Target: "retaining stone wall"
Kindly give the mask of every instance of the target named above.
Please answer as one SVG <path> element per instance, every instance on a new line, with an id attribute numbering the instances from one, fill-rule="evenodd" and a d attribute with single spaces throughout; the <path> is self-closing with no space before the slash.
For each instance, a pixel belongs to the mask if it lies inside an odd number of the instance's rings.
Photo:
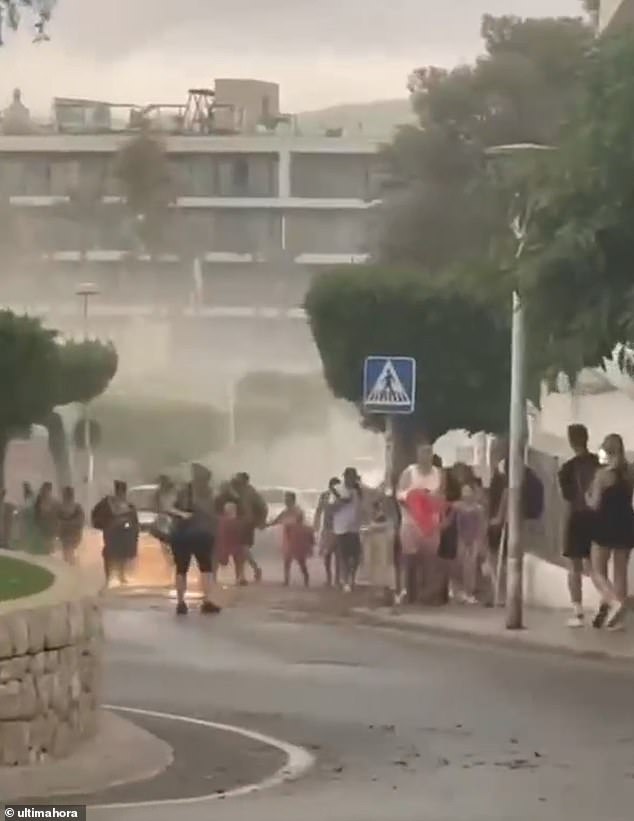
<path id="1" fill-rule="evenodd" d="M 59 566 L 54 561 L 38 561 L 56 574 L 56 581 L 50 591 L 10 603 L 0 604 L 0 766 L 28 765 L 68 755 L 79 742 L 95 734 L 99 701 L 103 630 L 98 592 L 78 597 L 75 591 L 85 589 L 85 582 L 74 569 Z M 62 584 L 58 584 L 60 574 L 65 577 Z"/>

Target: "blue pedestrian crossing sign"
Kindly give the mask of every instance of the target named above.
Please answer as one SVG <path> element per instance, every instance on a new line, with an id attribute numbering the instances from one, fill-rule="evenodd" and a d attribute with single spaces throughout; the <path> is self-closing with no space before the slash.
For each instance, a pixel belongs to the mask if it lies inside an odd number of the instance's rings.
<path id="1" fill-rule="evenodd" d="M 416 399 L 416 362 L 413 358 L 403 357 L 372 356 L 365 359 L 364 370 L 364 379 L 363 402 L 365 412 L 376 414 L 411 414 L 415 411 Z"/>

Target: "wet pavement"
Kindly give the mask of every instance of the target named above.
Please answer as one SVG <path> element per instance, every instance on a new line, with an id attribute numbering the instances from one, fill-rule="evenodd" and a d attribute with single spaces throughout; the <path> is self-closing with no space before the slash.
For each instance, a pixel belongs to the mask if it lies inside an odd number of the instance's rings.
<path id="1" fill-rule="evenodd" d="M 259 821 L 349 821 L 548 821 L 628 821 L 634 809 L 634 726 L 631 720 L 634 671 L 599 661 L 539 654 L 415 634 L 382 631 L 355 623 L 325 620 L 318 610 L 298 618 L 275 588 L 252 589 L 217 618 L 207 619 L 196 613 L 177 621 L 170 602 L 160 599 L 112 599 L 107 615 L 109 651 L 106 699 L 111 703 L 238 725 L 303 746 L 317 758 L 314 768 L 301 780 L 242 798 L 165 805 L 90 810 L 91 818 L 166 821 L 176 816 L 182 820 Z M 131 788 L 131 800 L 194 795 L 192 780 L 209 781 L 212 791 L 222 788 L 213 772 L 224 749 L 222 743 L 186 726 L 156 721 L 151 729 L 174 745 L 177 759 L 173 768 L 154 782 Z M 241 782 L 249 778 L 250 769 L 226 747 L 227 777 Z M 279 763 L 262 752 L 261 773 Z M 103 794 L 88 803 L 105 803 Z"/>

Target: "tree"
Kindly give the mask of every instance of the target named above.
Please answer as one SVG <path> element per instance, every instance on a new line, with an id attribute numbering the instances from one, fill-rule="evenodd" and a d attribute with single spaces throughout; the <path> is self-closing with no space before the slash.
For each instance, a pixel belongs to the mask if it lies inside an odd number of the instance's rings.
<path id="1" fill-rule="evenodd" d="M 365 357 L 374 354 L 413 356 L 418 362 L 418 406 L 415 418 L 401 424 L 402 439 L 410 439 L 409 434 L 424 434 L 433 440 L 451 429 L 499 432 L 506 430 L 509 383 L 509 332 L 505 316 L 495 312 L 474 294 L 462 294 L 449 280 L 433 283 L 420 278 L 418 274 L 371 267 L 354 267 L 328 272 L 314 281 L 305 301 L 312 331 L 322 359 L 326 380 L 335 396 L 359 404 L 362 398 L 362 371 Z M 380 427 L 382 420 L 373 419 L 367 423 Z"/>
<path id="2" fill-rule="evenodd" d="M 586 59 L 582 73 L 583 93 L 562 139 L 561 144 L 542 189 L 541 206 L 535 213 L 530 241 L 531 250 L 521 271 L 530 325 L 544 341 L 542 353 L 554 364 L 574 375 L 581 367 L 601 365 L 605 356 L 611 356 L 615 346 L 634 338 L 634 292 L 632 288 L 631 262 L 634 255 L 634 192 L 631 181 L 634 170 L 634 113 L 631 103 L 634 93 L 634 42 L 629 31 L 619 35 L 601 38 Z"/>
<path id="3" fill-rule="evenodd" d="M 591 26 L 578 19 L 528 19 L 484 16 L 481 31 L 486 51 L 475 63 L 449 71 L 429 66 L 412 72 L 408 86 L 420 126 L 402 128 L 383 154 L 389 185 L 379 217 L 375 258 L 407 267 L 415 266 L 430 274 L 480 258 L 505 222 L 495 197 L 482 195 L 487 186 L 484 153 L 486 146 L 522 142 L 550 143 L 556 140 L 579 91 L 579 69 L 595 35 Z"/>
<path id="4" fill-rule="evenodd" d="M 2 32 L 2 24 L 6 23 L 13 31 L 17 30 L 21 22 L 22 11 L 27 11 L 34 22 L 35 36 L 35 43 L 50 39 L 46 33 L 46 27 L 52 16 L 52 8 L 56 5 L 56 0 L 0 0 L 0 47 L 3 43 Z"/>
<path id="5" fill-rule="evenodd" d="M 168 222 L 168 209 L 174 198 L 169 164 L 164 145 L 144 130 L 143 132 L 129 141 L 120 149 L 115 166 L 115 174 L 122 186 L 128 209 L 135 225 L 135 232 L 144 251 L 150 255 L 161 248 L 165 227 Z"/>
<path id="6" fill-rule="evenodd" d="M 54 332 L 44 329 L 39 320 L 25 316 L 18 316 L 4 309 L 0 314 L 0 383 L 2 387 L 2 397 L 0 401 L 0 468 L 4 465 L 6 451 L 9 441 L 16 433 L 29 429 L 32 424 L 45 418 L 51 409 L 51 397 L 55 394 L 58 353 Z"/>
<path id="7" fill-rule="evenodd" d="M 69 481 L 68 461 L 63 425 L 54 408 L 71 403 L 89 401 L 104 392 L 117 370 L 117 353 L 112 346 L 95 341 L 64 342 L 59 339 L 56 331 L 44 328 L 39 320 L 28 316 L 17 316 L 9 310 L 0 311 L 0 383 L 2 387 L 2 399 L 0 403 L 0 475 L 3 467 L 8 443 L 14 436 L 28 431 L 34 423 L 47 426 L 51 451 L 61 484 Z"/>
<path id="8" fill-rule="evenodd" d="M 55 391 L 50 412 L 41 420 L 47 429 L 49 437 L 49 447 L 56 470 L 59 486 L 70 483 L 70 464 L 66 434 L 61 416 L 55 408 L 76 403 L 88 403 L 104 392 L 116 374 L 118 363 L 117 352 L 113 345 L 95 340 L 85 340 L 80 342 L 68 341 L 58 342 L 58 364 Z"/>

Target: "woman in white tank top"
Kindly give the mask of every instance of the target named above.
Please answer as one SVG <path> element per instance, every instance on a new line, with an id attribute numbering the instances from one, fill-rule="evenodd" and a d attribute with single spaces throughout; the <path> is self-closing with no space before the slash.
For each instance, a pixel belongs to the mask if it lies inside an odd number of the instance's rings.
<path id="1" fill-rule="evenodd" d="M 399 575 L 400 589 L 397 593 L 397 603 L 406 599 L 406 579 L 413 570 L 420 571 L 424 577 L 421 586 L 427 587 L 432 578 L 440 575 L 440 565 L 445 563 L 437 556 L 440 540 L 440 529 L 431 536 L 425 536 L 405 505 L 408 494 L 413 490 L 422 490 L 440 499 L 445 499 L 445 478 L 443 470 L 433 464 L 433 448 L 426 443 L 418 447 L 417 462 L 407 467 L 402 473 L 397 490 L 397 499 L 401 505 L 402 517 L 400 532 L 401 554 L 401 566 Z M 442 567 L 443 575 L 446 575 L 446 568 Z"/>

